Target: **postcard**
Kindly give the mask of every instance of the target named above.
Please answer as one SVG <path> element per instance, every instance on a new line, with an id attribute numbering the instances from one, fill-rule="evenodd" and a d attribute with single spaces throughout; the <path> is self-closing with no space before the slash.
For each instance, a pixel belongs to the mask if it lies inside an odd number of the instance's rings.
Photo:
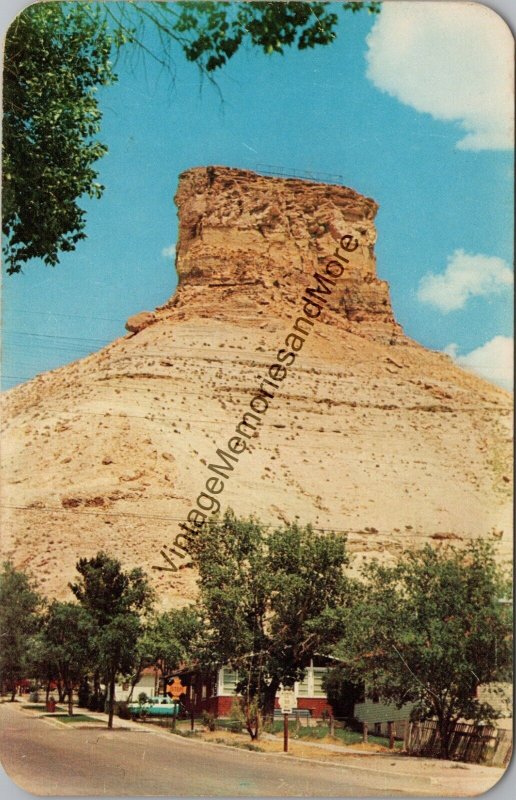
<path id="1" fill-rule="evenodd" d="M 496 786 L 512 756 L 513 324 L 514 41 L 509 25 L 495 10 L 476 2 L 397 0 L 354 2 L 206 2 L 43 0 L 12 14 L 3 49 L 1 516 L 0 622 L 1 758 L 6 773 L 21 789 L 46 796 L 474 796 Z"/>

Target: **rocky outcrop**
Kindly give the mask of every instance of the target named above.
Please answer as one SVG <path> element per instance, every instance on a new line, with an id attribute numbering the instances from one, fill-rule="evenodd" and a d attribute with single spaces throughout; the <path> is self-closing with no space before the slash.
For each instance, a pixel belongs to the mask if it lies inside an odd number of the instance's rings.
<path id="1" fill-rule="evenodd" d="M 333 293 L 328 308 L 335 314 L 329 321 L 343 329 L 385 340 L 401 336 L 402 329 L 395 321 L 390 301 L 388 284 L 377 277 L 374 247 L 376 240 L 375 217 L 378 207 L 374 201 L 344 186 L 313 183 L 296 179 L 265 177 L 249 171 L 219 167 L 204 167 L 189 170 L 181 175 L 175 199 L 178 207 L 180 236 L 176 247 L 179 288 L 169 306 L 189 314 L 226 316 L 259 308 L 278 317 L 289 317 L 292 313 L 292 306 L 299 303 L 300 292 L 314 273 L 332 257 L 342 236 L 351 235 L 359 240 L 359 248 L 337 291 Z"/>
<path id="2" fill-rule="evenodd" d="M 138 333 L 154 323 L 156 320 L 156 315 L 152 312 L 144 311 L 130 317 L 125 324 L 125 328 L 131 333 Z"/>

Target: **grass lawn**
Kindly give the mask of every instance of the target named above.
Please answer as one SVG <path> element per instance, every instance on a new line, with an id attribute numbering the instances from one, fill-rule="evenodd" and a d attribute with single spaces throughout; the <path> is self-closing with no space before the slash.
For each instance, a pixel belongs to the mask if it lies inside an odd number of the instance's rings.
<path id="1" fill-rule="evenodd" d="M 300 739 L 322 740 L 329 735 L 329 727 L 325 725 L 314 727 L 308 727 L 301 724 L 297 730 L 295 721 L 289 723 L 289 732 L 290 736 Z M 335 737 L 336 743 L 347 745 L 357 744 L 363 742 L 362 733 L 346 729 L 335 727 Z M 368 744 L 388 747 L 389 742 L 388 737 L 368 734 Z M 273 733 L 279 733 L 283 731 L 283 722 L 274 720 Z M 395 740 L 395 749 L 401 749 L 403 745 L 401 741 Z"/>
<path id="2" fill-rule="evenodd" d="M 41 711 L 45 711 L 46 710 L 46 706 L 43 702 L 38 704 L 23 704 L 22 707 L 24 709 Z M 64 708 L 57 706 L 56 707 L 56 711 L 64 711 Z"/>
<path id="3" fill-rule="evenodd" d="M 99 720 L 85 714 L 75 714 L 71 716 L 65 713 L 49 713 L 44 715 L 51 718 L 55 718 L 59 721 L 64 723 L 87 722 L 94 722 L 98 723 Z"/>

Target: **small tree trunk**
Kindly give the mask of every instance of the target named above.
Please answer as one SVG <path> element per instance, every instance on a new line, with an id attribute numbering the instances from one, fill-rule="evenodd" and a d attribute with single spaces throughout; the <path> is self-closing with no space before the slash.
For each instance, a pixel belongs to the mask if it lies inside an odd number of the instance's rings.
<path id="1" fill-rule="evenodd" d="M 13 687 L 11 695 L 11 702 L 14 702 L 16 697 L 16 684 L 14 684 Z"/>
<path id="2" fill-rule="evenodd" d="M 252 740 L 253 741 L 259 738 L 261 726 L 261 716 L 258 704 L 255 698 L 248 697 L 245 699 L 244 706 L 245 720 L 246 728 Z"/>
<path id="3" fill-rule="evenodd" d="M 110 678 L 109 685 L 108 715 L 108 727 L 110 730 L 113 726 L 114 707 L 115 685 L 115 676 L 113 673 Z"/>
<path id="4" fill-rule="evenodd" d="M 48 703 L 50 694 L 50 680 L 48 680 L 47 683 L 46 687 L 46 691 L 45 700 L 46 704 Z"/>
<path id="5" fill-rule="evenodd" d="M 264 703 L 263 712 L 264 722 L 272 724 L 274 720 L 274 713 L 276 693 L 279 687 L 279 680 L 272 680 L 268 687 L 265 689 L 264 696 Z"/>
<path id="6" fill-rule="evenodd" d="M 64 702 L 66 695 L 66 688 L 63 684 L 59 678 L 56 682 L 58 694 L 59 702 Z"/>
<path id="7" fill-rule="evenodd" d="M 440 758 L 448 760 L 449 758 L 449 747 L 451 735 L 450 730 L 449 720 L 440 718 L 438 722 L 440 738 Z"/>
<path id="8" fill-rule="evenodd" d="M 97 702 L 100 695 L 100 674 L 98 669 L 97 669 L 94 674 L 93 682 L 94 686 L 94 697 Z"/>
<path id="9" fill-rule="evenodd" d="M 67 687 L 68 701 L 68 714 L 69 716 L 73 716 L 73 687 L 71 683 L 69 683 Z"/>

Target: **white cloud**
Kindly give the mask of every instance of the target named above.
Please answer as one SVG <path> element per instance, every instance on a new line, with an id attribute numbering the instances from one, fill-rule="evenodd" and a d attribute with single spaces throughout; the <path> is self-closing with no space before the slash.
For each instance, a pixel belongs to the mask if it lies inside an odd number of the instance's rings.
<path id="1" fill-rule="evenodd" d="M 175 260 L 176 250 L 176 246 L 175 244 L 171 244 L 171 245 L 162 249 L 161 255 L 166 258 L 174 258 Z"/>
<path id="2" fill-rule="evenodd" d="M 445 313 L 463 308 L 470 297 L 479 296 L 486 296 L 501 293 L 513 284 L 514 279 L 512 271 L 504 260 L 498 257 L 476 254 L 469 254 L 460 249 L 449 256 L 445 272 L 438 274 L 428 273 L 422 277 L 418 289 L 417 296 L 420 301 L 434 306 Z"/>
<path id="3" fill-rule="evenodd" d="M 513 40 L 509 29 L 499 16 L 485 6 L 462 2 L 394 2 L 384 4 L 376 22 L 367 39 L 367 76 L 377 88 L 419 111 L 431 114 L 435 119 L 460 123 L 465 134 L 456 145 L 461 150 L 510 149 L 513 145 Z"/>
<path id="4" fill-rule="evenodd" d="M 513 361 L 514 343 L 512 338 L 503 336 L 496 336 L 488 342 L 465 355 L 458 355 L 458 344 L 450 344 L 444 350 L 457 364 L 506 389 L 513 390 Z"/>

